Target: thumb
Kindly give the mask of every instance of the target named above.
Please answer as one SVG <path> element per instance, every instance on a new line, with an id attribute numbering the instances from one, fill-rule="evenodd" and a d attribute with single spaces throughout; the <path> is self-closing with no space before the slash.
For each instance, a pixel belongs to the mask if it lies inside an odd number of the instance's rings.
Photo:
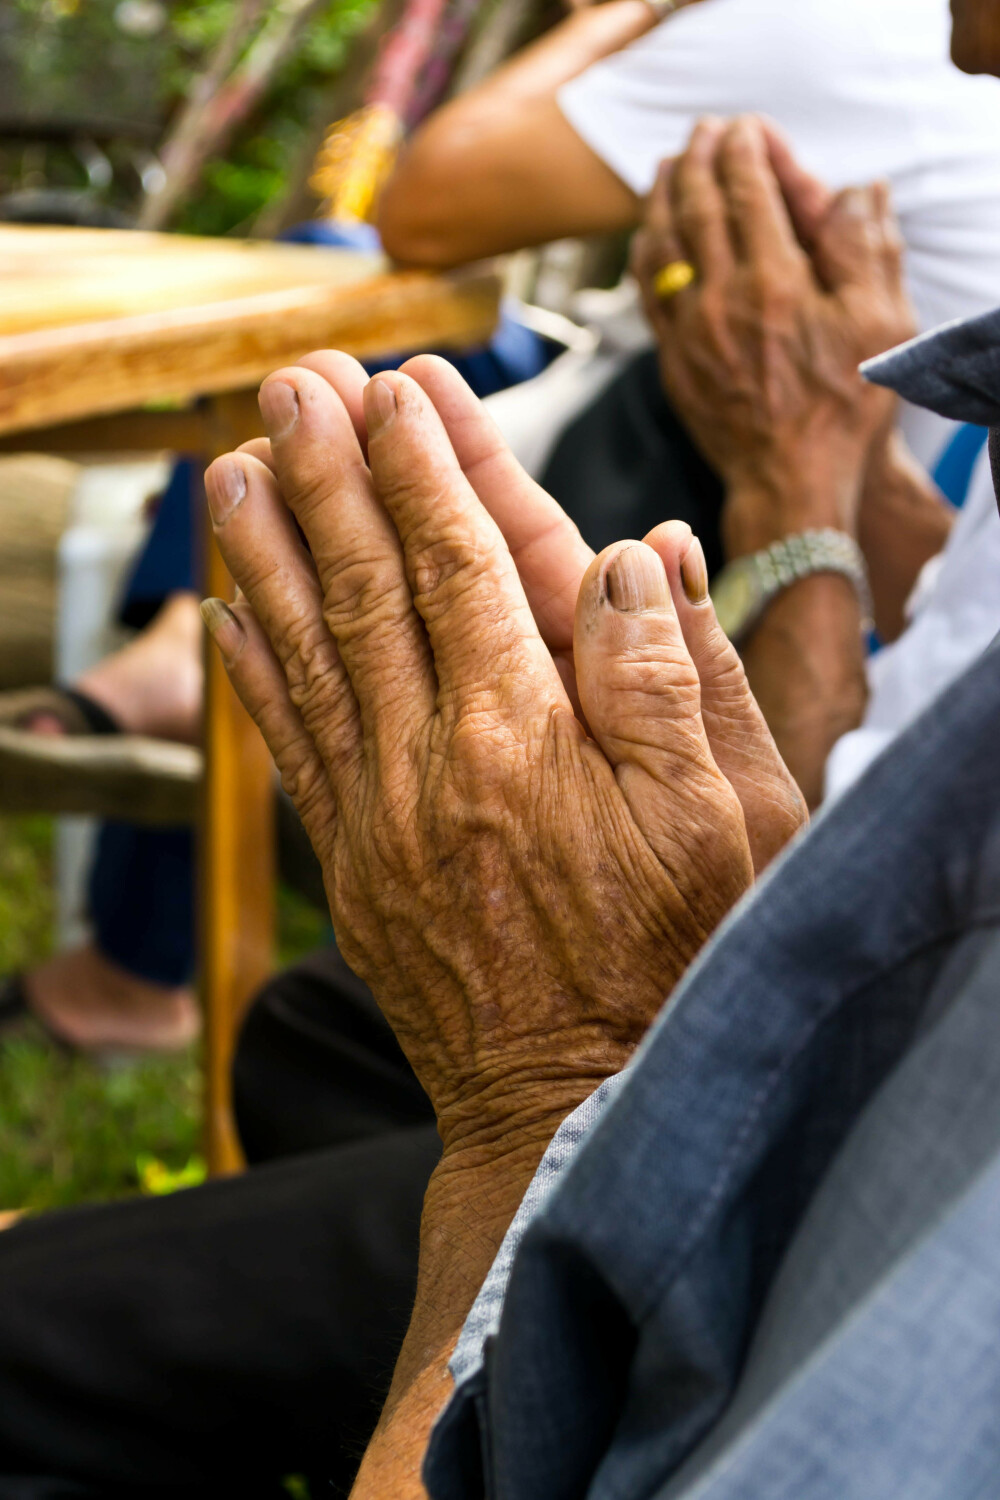
<path id="1" fill-rule="evenodd" d="M 880 185 L 865 187 L 850 187 L 837 194 L 827 216 L 814 241 L 813 260 L 817 275 L 829 291 L 836 291 L 850 285 L 870 285 L 884 278 L 884 203 L 885 189 Z"/>
<path id="2" fill-rule="evenodd" d="M 808 820 L 804 798 L 782 759 L 752 692 L 741 659 L 718 622 L 708 588 L 708 579 L 702 547 L 685 522 L 666 521 L 649 533 L 645 543 L 658 554 L 665 569 L 680 627 L 700 681 L 702 718 L 715 762 L 733 787 L 742 805 L 754 866 L 758 874 Z"/>
<path id="3" fill-rule="evenodd" d="M 667 871 L 676 879 L 689 871 L 693 846 L 704 852 L 709 869 L 713 839 L 731 841 L 733 827 L 743 828 L 743 816 L 735 793 L 713 760 L 701 715 L 699 678 L 679 624 L 664 566 L 656 552 L 638 541 L 613 544 L 594 560 L 583 579 L 576 615 L 575 654 L 580 700 L 592 733 L 611 765 L 636 825 Z M 745 850 L 747 871 L 753 875 L 749 846 Z"/>
<path id="4" fill-rule="evenodd" d="M 765 117 L 761 117 L 769 158 L 800 242 L 806 250 L 811 251 L 834 202 L 834 195 L 831 189 L 805 169 L 798 160 L 786 136 L 774 122 Z"/>

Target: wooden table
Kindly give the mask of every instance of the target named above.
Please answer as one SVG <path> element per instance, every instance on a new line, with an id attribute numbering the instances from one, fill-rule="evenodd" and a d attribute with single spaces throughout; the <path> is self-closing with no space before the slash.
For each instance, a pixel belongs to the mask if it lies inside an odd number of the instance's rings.
<path id="1" fill-rule="evenodd" d="M 464 348 L 486 341 L 495 325 L 500 287 L 490 271 L 472 271 L 445 278 L 415 272 L 391 273 L 379 259 L 347 251 L 116 231 L 0 226 L 0 451 L 75 452 L 146 450 L 202 453 L 208 460 L 261 432 L 255 389 L 266 374 L 317 347 L 337 347 L 364 359 L 434 347 Z M 233 1036 L 244 1005 L 273 967 L 273 773 L 262 741 L 236 701 L 214 652 L 206 657 L 205 769 L 200 867 L 201 973 L 206 1039 L 206 1148 L 211 1171 L 233 1170 L 240 1160 L 230 1109 L 229 1075 Z M 213 544 L 207 550 L 205 591 L 228 598 L 233 587 Z"/>

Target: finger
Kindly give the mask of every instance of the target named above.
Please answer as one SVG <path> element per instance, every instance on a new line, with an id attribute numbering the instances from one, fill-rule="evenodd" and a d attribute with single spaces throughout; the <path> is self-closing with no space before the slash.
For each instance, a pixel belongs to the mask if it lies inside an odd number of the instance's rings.
<path id="1" fill-rule="evenodd" d="M 677 311 L 676 296 L 664 300 L 656 291 L 656 275 L 663 267 L 685 259 L 687 254 L 678 234 L 671 203 L 671 182 L 675 164 L 672 159 L 661 163 L 653 190 L 648 201 L 645 223 L 633 238 L 630 256 L 630 268 L 639 284 L 647 317 L 658 337 L 666 334 Z"/>
<path id="2" fill-rule="evenodd" d="M 808 819 L 804 799 L 782 760 L 762 714 L 751 691 L 741 659 L 718 622 L 710 596 L 703 549 L 686 523 L 670 520 L 651 531 L 644 541 L 661 558 L 682 633 L 700 681 L 702 718 L 714 760 L 735 791 L 742 806 L 755 869 L 759 873 Z"/>
<path id="3" fill-rule="evenodd" d="M 740 117 L 727 128 L 719 145 L 716 161 L 718 176 L 725 199 L 734 248 L 740 258 L 754 261 L 764 268 L 778 269 L 790 263 L 801 264 L 803 256 L 769 156 L 767 143 L 761 123 L 752 117 Z"/>
<path id="4" fill-rule="evenodd" d="M 837 194 L 814 249 L 814 261 L 818 275 L 826 288 L 834 292 L 852 285 L 871 285 L 882 280 L 886 272 L 883 214 L 885 199 L 870 186 L 847 188 Z"/>
<path id="5" fill-rule="evenodd" d="M 902 283 L 905 246 L 899 221 L 894 207 L 891 188 L 886 181 L 878 181 L 872 185 L 873 204 L 881 235 L 881 253 L 883 268 L 888 285 L 893 289 Z"/>
<path id="6" fill-rule="evenodd" d="M 412 735 L 433 716 L 437 685 L 424 631 L 413 606 L 398 534 L 378 499 L 348 410 L 325 376 L 296 365 L 269 377 L 260 388 L 260 407 L 269 433 L 280 492 L 302 530 L 319 576 L 325 620 L 352 683 L 366 729 L 379 735 L 386 748 Z"/>
<path id="7" fill-rule="evenodd" d="M 501 690 L 509 700 L 524 693 L 537 703 L 539 683 L 558 686 L 558 674 L 540 636 L 510 554 L 499 530 L 463 473 L 439 415 L 420 385 L 405 373 L 377 374 L 365 390 L 372 479 L 402 543 L 413 601 L 427 628 L 443 699 L 467 699 L 471 691 L 489 698 Z M 565 693 L 558 687 L 558 701 L 566 703 Z"/>
<path id="8" fill-rule="evenodd" d="M 293 519 L 269 470 L 248 454 L 232 454 L 216 460 L 206 472 L 205 487 L 216 540 L 229 571 L 252 608 L 282 668 L 289 695 L 323 759 L 335 772 L 360 753 L 360 731 L 355 700 L 335 643 L 325 623 L 321 590 L 313 563 L 299 539 Z"/>
<path id="9" fill-rule="evenodd" d="M 720 120 L 709 117 L 696 125 L 687 149 L 676 162 L 669 182 L 674 223 L 686 256 L 694 265 L 703 283 L 721 282 L 729 276 L 733 265 L 733 255 L 728 224 L 726 203 L 716 175 L 716 157 L 726 133 L 726 125 Z"/>
<path id="10" fill-rule="evenodd" d="M 363 453 L 367 456 L 367 430 L 364 414 L 364 390 L 370 377 L 358 360 L 338 350 L 321 350 L 312 352 L 300 360 L 298 364 L 317 373 L 329 383 L 337 393 L 347 410 Z"/>
<path id="11" fill-rule="evenodd" d="M 762 117 L 760 121 L 770 161 L 800 242 L 807 250 L 811 250 L 817 237 L 834 202 L 834 193 L 820 180 L 805 170 L 798 161 L 786 136 L 773 121 Z"/>
<path id="12" fill-rule="evenodd" d="M 665 159 L 659 166 L 655 183 L 648 201 L 643 229 L 637 237 L 645 252 L 644 274 L 651 276 L 664 265 L 684 257 L 685 251 L 678 232 L 672 201 L 672 184 L 677 163 L 675 159 Z"/>
<path id="13" fill-rule="evenodd" d="M 576 664 L 581 701 L 592 733 L 613 767 L 636 824 L 667 869 L 683 868 L 685 835 L 694 825 L 710 836 L 710 825 L 704 814 L 706 805 L 735 801 L 735 794 L 714 763 L 701 717 L 699 679 L 679 625 L 663 564 L 657 554 L 640 542 L 624 542 L 604 550 L 589 568 L 581 589 L 576 621 Z"/>
<path id="14" fill-rule="evenodd" d="M 246 601 L 229 606 L 219 599 L 206 599 L 200 606 L 205 625 L 220 652 L 229 680 L 246 710 L 257 725 L 281 777 L 283 789 L 289 794 L 320 858 L 335 831 L 336 801 L 324 764 L 297 708 L 293 704 L 283 669 L 262 628 Z"/>
<path id="15" fill-rule="evenodd" d="M 275 466 L 269 438 L 264 437 L 250 439 L 241 445 L 234 451 L 248 454 L 266 467 L 274 474 Z"/>
<path id="16" fill-rule="evenodd" d="M 555 656 L 572 653 L 574 616 L 581 580 L 594 555 L 562 507 L 522 469 L 489 413 L 451 364 L 437 356 L 421 355 L 404 363 L 400 369 L 422 388 L 438 413 L 461 470 L 505 539 L 543 641 Z"/>

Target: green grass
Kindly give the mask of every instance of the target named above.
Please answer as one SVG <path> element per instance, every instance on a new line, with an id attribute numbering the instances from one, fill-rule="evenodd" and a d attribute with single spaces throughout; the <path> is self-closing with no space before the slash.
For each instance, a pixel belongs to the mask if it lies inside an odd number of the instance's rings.
<path id="1" fill-rule="evenodd" d="M 200 1141 L 200 1067 L 197 1052 L 100 1069 L 85 1060 L 60 1054 L 41 1042 L 17 1038 L 0 1047 L 0 1210 L 15 1208 L 41 1209 L 83 1201 L 119 1198 L 143 1191 L 161 1191 L 197 1176 Z M 0 819 L 0 975 L 36 963 L 50 952 L 52 927 L 52 823 L 46 818 Z M 279 891 L 279 956 L 285 963 L 325 941 L 330 930 L 323 916 L 289 892 Z"/>

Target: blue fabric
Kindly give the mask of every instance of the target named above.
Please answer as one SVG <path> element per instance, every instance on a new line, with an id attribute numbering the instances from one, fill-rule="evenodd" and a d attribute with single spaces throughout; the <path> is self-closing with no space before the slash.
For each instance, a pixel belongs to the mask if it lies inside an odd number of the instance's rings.
<path id="1" fill-rule="evenodd" d="M 988 441 L 989 429 L 969 423 L 959 427 L 939 458 L 932 475 L 937 486 L 953 506 L 961 509 L 967 498 L 974 469 Z"/>
<path id="2" fill-rule="evenodd" d="M 373 225 L 355 221 L 307 220 L 280 234 L 279 240 L 283 242 L 351 249 L 369 253 L 380 253 L 381 241 L 378 231 Z"/>
<path id="3" fill-rule="evenodd" d="M 199 576 L 196 513 L 204 503 L 201 463 L 193 458 L 180 458 L 175 464 L 166 488 L 159 500 L 150 533 L 127 582 L 119 612 L 120 622 L 133 628 L 144 628 L 172 592 L 197 589 Z"/>
<path id="4" fill-rule="evenodd" d="M 535 1212 L 526 1211 L 488 1282 L 456 1354 L 457 1391 L 433 1435 L 424 1476 L 434 1500 L 838 1500 L 978 1500 L 997 1493 L 1000 1380 L 1000 1260 L 993 1235 L 1000 1213 L 1000 1008 L 995 1003 L 1000 947 L 1000 791 L 995 744 L 1000 711 L 1000 645 L 995 645 L 769 873 L 692 969 L 628 1070 L 590 1107 L 580 1145 L 542 1179 Z"/>
<path id="5" fill-rule="evenodd" d="M 108 821 L 101 826 L 88 888 L 89 910 L 97 946 L 104 955 L 132 974 L 161 985 L 176 986 L 189 982 L 194 966 L 195 923 L 194 902 L 194 839 L 190 830 L 148 828 Z"/>
<path id="6" fill-rule="evenodd" d="M 1000 426 L 1000 308 L 971 318 L 954 321 L 922 335 L 861 365 L 861 372 L 870 382 L 890 388 L 912 403 L 952 419 L 988 427 Z"/>

